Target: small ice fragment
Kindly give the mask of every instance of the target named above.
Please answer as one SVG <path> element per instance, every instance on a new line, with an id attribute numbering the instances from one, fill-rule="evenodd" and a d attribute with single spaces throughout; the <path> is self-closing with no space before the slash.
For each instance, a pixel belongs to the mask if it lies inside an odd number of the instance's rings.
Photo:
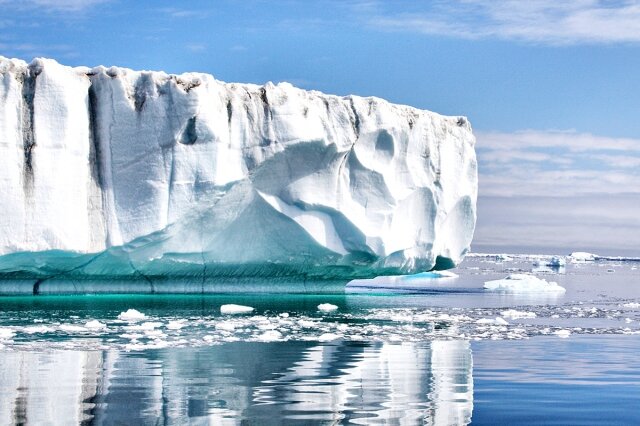
<path id="1" fill-rule="evenodd" d="M 221 306 L 220 310 L 222 314 L 237 314 L 250 313 L 254 311 L 253 307 L 246 306 L 234 304 L 226 304 Z"/>
<path id="2" fill-rule="evenodd" d="M 627 308 L 636 309 L 640 308 L 640 303 L 632 302 L 630 303 L 626 303 L 622 305 L 623 307 Z"/>
<path id="3" fill-rule="evenodd" d="M 341 338 L 341 336 L 337 334 L 331 333 L 324 333 L 318 337 L 318 341 L 322 342 L 326 342 L 336 340 L 340 338 Z"/>
<path id="4" fill-rule="evenodd" d="M 234 331 L 236 327 L 236 325 L 235 324 L 227 322 L 222 322 L 215 324 L 215 330 Z"/>
<path id="5" fill-rule="evenodd" d="M 279 317 L 284 318 L 288 318 L 290 316 L 289 313 L 283 312 L 285 313 L 281 313 L 280 312 Z"/>
<path id="6" fill-rule="evenodd" d="M 524 274 L 512 274 L 503 279 L 484 282 L 484 289 L 491 291 L 509 293 L 563 293 L 567 290 L 560 286 L 555 282 L 547 282 L 546 280 L 538 278 L 532 275 Z"/>
<path id="7" fill-rule="evenodd" d="M 258 336 L 259 341 L 268 342 L 277 341 L 282 339 L 282 334 L 279 332 L 275 330 L 269 330 Z"/>
<path id="8" fill-rule="evenodd" d="M 182 328 L 186 325 L 186 320 L 181 320 L 170 320 L 166 327 L 168 329 L 174 330 L 178 330 Z"/>
<path id="9" fill-rule="evenodd" d="M 10 339 L 15 335 L 15 331 L 11 329 L 3 327 L 0 327 L 0 340 L 6 340 Z"/>
<path id="10" fill-rule="evenodd" d="M 301 327 L 308 328 L 312 328 L 316 326 L 316 323 L 312 321 L 301 319 L 303 320 L 299 320 L 298 323 Z"/>
<path id="11" fill-rule="evenodd" d="M 74 332 L 86 332 L 87 330 L 86 328 L 81 326 L 69 324 L 63 324 L 59 326 L 59 330 L 71 333 Z"/>
<path id="12" fill-rule="evenodd" d="M 89 320 L 91 321 L 86 322 L 84 327 L 88 329 L 97 330 L 106 328 L 106 324 L 103 323 L 97 320 Z"/>
<path id="13" fill-rule="evenodd" d="M 496 317 L 495 319 L 490 319 L 486 318 L 480 319 L 476 321 L 476 324 L 482 325 L 486 324 L 491 325 L 508 325 L 507 321 L 500 317 Z"/>
<path id="14" fill-rule="evenodd" d="M 336 311 L 338 308 L 338 306 L 332 304 L 326 303 L 324 303 L 319 305 L 318 304 L 317 309 L 320 311 L 325 312 L 329 312 Z"/>
<path id="15" fill-rule="evenodd" d="M 209 343 L 213 341 L 215 338 L 214 336 L 210 335 L 205 335 L 203 338 L 204 341 Z"/>
<path id="16" fill-rule="evenodd" d="M 553 334 L 561 338 L 568 338 L 571 334 L 572 333 L 568 330 L 562 329 L 554 332 Z"/>
<path id="17" fill-rule="evenodd" d="M 123 312 L 118 315 L 118 319 L 124 321 L 135 321 L 142 320 L 146 318 L 146 315 L 134 309 L 129 309 L 125 312 Z"/>
<path id="18" fill-rule="evenodd" d="M 506 318 L 514 319 L 531 318 L 536 318 L 536 314 L 532 312 L 520 311 L 510 309 L 502 312 L 501 315 Z"/>

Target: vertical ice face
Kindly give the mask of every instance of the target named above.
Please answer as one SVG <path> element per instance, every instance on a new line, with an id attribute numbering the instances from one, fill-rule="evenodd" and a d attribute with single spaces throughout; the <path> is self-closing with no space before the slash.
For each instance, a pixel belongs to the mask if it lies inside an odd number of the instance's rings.
<path id="1" fill-rule="evenodd" d="M 180 258 L 180 262 L 230 263 L 237 254 L 239 263 L 340 265 L 367 269 L 365 276 L 382 269 L 409 272 L 454 266 L 466 254 L 474 231 L 477 176 L 473 134 L 464 117 L 447 117 L 375 98 L 341 97 L 297 89 L 287 83 L 258 85 L 223 83 L 206 74 L 171 75 L 118 68 L 68 68 L 48 59 L 37 59 L 30 63 L 0 58 L 0 254 L 54 250 L 91 254 L 124 245 L 122 263 L 143 267 L 145 262 Z"/>

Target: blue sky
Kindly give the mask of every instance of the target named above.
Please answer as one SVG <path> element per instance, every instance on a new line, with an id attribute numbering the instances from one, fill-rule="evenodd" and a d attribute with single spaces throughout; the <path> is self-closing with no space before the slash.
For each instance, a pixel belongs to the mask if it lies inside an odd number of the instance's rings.
<path id="1" fill-rule="evenodd" d="M 222 80 L 247 82 L 288 81 L 300 87 L 338 94 L 372 95 L 446 114 L 468 116 L 477 134 L 481 199 L 476 247 L 492 250 L 509 247 L 588 250 L 640 254 L 640 140 L 640 1 L 579 0 L 571 1 L 532 0 L 378 1 L 286 1 L 234 0 L 202 1 L 46 0 L 0 0 L 0 55 L 30 59 L 35 56 L 48 56 L 68 65 L 118 65 L 138 69 L 161 69 L 169 72 L 204 71 Z M 496 230 L 509 230 L 510 243 L 495 238 Z M 544 209 L 521 209 L 522 203 L 549 207 Z M 602 208 L 603 200 L 612 200 L 610 211 Z M 620 216 L 618 209 L 637 213 Z"/>

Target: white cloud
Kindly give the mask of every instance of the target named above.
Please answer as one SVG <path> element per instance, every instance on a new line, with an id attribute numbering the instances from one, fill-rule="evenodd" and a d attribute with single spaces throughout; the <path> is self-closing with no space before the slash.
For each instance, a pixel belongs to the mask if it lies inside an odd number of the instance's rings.
<path id="1" fill-rule="evenodd" d="M 447 2 L 424 3 L 428 5 L 405 13 L 379 13 L 370 15 L 370 24 L 378 28 L 401 31 L 410 31 L 428 34 L 471 39 L 492 38 L 540 43 L 557 44 L 598 43 L 640 43 L 640 1 L 634 0 L 615 2 L 604 0 L 578 0 L 568 1 L 546 0 L 454 0 Z"/>
<path id="2" fill-rule="evenodd" d="M 615 138 L 595 135 L 588 133 L 579 133 L 574 130 L 524 130 L 511 133 L 497 132 L 476 132 L 480 147 L 494 149 L 530 147 L 543 148 L 563 148 L 574 152 L 595 151 L 619 151 L 640 153 L 640 139 L 626 138 Z"/>
<path id="3" fill-rule="evenodd" d="M 570 196 L 580 194 L 593 194 L 640 193 L 640 139 L 612 138 L 568 131 L 537 131 L 529 130 L 515 133 L 477 132 L 477 148 L 479 168 L 479 191 L 480 195 L 511 196 Z"/>

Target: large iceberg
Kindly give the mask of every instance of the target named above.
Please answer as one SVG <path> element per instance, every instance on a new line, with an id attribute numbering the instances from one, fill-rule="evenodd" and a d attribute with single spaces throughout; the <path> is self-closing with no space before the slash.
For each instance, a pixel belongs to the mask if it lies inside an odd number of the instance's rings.
<path id="1" fill-rule="evenodd" d="M 269 282 L 339 280 L 411 273 L 455 267 L 469 249 L 476 220 L 477 170 L 472 130 L 465 117 L 447 117 L 371 97 L 335 96 L 298 89 L 287 83 L 259 85 L 224 83 L 207 74 L 191 73 L 177 75 L 112 67 L 67 67 L 49 59 L 36 59 L 29 63 L 0 56 L 0 278 L 33 287 L 35 294 L 48 282 L 70 283 L 72 287 L 85 280 L 106 281 L 117 291 L 119 282 L 138 281 L 153 291 L 198 291 L 205 282 L 238 282 L 262 278 Z M 174 287 L 183 278 L 183 288 Z"/>

